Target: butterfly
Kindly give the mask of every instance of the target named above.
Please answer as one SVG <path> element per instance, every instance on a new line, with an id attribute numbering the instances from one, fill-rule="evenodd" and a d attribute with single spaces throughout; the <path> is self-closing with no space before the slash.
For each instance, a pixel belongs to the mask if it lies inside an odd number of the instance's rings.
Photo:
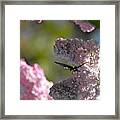
<path id="1" fill-rule="evenodd" d="M 79 71 L 78 68 L 80 68 L 82 66 L 87 63 L 87 62 L 80 64 L 82 65 L 76 66 L 71 66 L 60 62 L 56 62 L 55 60 L 55 63 L 59 65 L 65 67 L 63 68 L 74 72 Z"/>

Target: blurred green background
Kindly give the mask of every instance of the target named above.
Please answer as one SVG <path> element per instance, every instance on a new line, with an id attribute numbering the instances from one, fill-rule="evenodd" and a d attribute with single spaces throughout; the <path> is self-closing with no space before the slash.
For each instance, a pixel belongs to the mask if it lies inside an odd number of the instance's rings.
<path id="1" fill-rule="evenodd" d="M 53 47 L 55 43 L 55 40 L 60 37 L 67 38 L 77 38 L 81 39 L 81 38 L 85 40 L 89 39 L 93 39 L 97 44 L 99 44 L 100 38 L 100 21 L 98 20 L 90 20 L 89 22 L 96 26 L 96 28 L 93 32 L 89 33 L 83 33 L 78 26 L 76 26 L 73 22 L 65 20 L 45 20 L 41 22 L 43 23 L 37 23 L 37 21 L 27 20 L 21 20 L 20 23 L 20 58 L 21 58 L 25 59 L 27 63 L 32 65 L 32 64 L 36 63 L 40 65 L 40 66 L 44 71 L 47 80 L 52 81 L 63 79 L 71 75 L 71 72 L 67 70 L 64 70 L 63 67 L 60 66 L 55 64 L 54 61 L 56 61 L 54 54 Z"/>

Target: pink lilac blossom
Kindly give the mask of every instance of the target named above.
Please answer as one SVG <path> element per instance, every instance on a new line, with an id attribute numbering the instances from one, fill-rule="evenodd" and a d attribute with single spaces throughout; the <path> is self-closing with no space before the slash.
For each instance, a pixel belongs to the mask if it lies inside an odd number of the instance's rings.
<path id="1" fill-rule="evenodd" d="M 48 81 L 49 80 L 46 80 L 43 69 L 41 68 L 40 67 L 38 64 L 34 64 L 33 66 L 28 65 L 24 60 L 20 60 L 20 89 L 21 87 L 20 92 L 20 99 L 23 100 L 50 100 L 54 99 L 50 96 L 49 95 L 50 90 L 49 92 L 50 87 L 52 87 L 53 83 Z"/>
<path id="2" fill-rule="evenodd" d="M 78 99 L 83 100 L 96 100 L 97 98 L 100 94 L 100 69 L 99 58 L 100 46 L 95 43 L 94 41 L 90 40 L 85 41 L 77 39 L 78 38 L 70 39 L 58 38 L 55 43 L 54 48 L 55 55 L 61 59 L 59 60 L 64 59 L 70 61 L 70 63 L 73 63 L 78 66 L 83 63 L 86 63 L 82 66 L 77 68 L 77 71 L 73 72 L 73 73 L 72 77 L 66 78 L 68 79 L 61 80 L 55 83 L 50 89 L 50 96 L 57 100 L 61 99 L 74 100 Z"/>
<path id="3" fill-rule="evenodd" d="M 82 31 L 84 32 L 88 32 L 88 33 L 93 31 L 95 28 L 95 26 L 90 23 L 86 21 L 80 20 L 73 20 L 74 23 L 79 26 Z"/>

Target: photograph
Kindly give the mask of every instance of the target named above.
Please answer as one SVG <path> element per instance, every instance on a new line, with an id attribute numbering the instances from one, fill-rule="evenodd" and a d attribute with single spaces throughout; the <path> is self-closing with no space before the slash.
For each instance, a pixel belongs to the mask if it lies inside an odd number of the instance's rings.
<path id="1" fill-rule="evenodd" d="M 20 20 L 20 100 L 99 100 L 100 94 L 100 20 Z"/>

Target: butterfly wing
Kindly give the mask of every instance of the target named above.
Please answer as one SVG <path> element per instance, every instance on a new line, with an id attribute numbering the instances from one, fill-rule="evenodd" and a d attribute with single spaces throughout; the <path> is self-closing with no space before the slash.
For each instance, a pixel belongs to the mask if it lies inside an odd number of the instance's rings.
<path id="1" fill-rule="evenodd" d="M 76 66 L 75 66 L 73 70 L 75 71 L 79 70 L 77 69 L 79 68 L 85 64 L 89 62 L 85 62 L 85 63 L 80 64 L 82 65 Z"/>
<path id="2" fill-rule="evenodd" d="M 57 62 L 55 62 L 55 63 L 60 65 L 64 67 L 66 69 L 72 70 L 75 69 L 71 66 L 63 63 Z"/>

